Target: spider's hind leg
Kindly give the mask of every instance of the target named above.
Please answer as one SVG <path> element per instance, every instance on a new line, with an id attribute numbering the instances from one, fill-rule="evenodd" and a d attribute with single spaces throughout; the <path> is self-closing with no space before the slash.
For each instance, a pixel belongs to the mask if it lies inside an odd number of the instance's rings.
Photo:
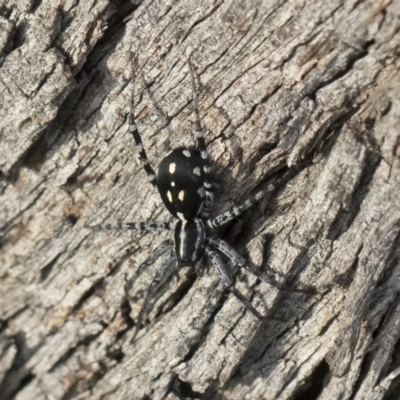
<path id="1" fill-rule="evenodd" d="M 135 102 L 134 104 L 135 81 L 135 75 L 133 72 L 132 82 L 131 101 L 131 105 L 129 115 L 129 130 L 132 135 L 135 142 L 141 163 L 148 177 L 148 179 L 153 186 L 156 187 L 156 175 L 153 169 L 150 164 L 139 133 L 137 127 L 136 122 L 134 116 Z"/>
<path id="2" fill-rule="evenodd" d="M 196 89 L 194 68 L 189 58 L 188 63 L 191 77 L 192 89 L 193 108 L 195 119 L 195 133 L 197 144 L 197 148 L 199 151 L 204 164 L 203 169 L 204 173 L 205 203 L 201 215 L 202 218 L 209 218 L 210 212 L 214 204 L 214 200 L 213 183 L 211 179 L 211 169 L 205 141 L 205 137 L 203 128 L 202 128 L 199 110 L 198 98 Z"/>
<path id="3" fill-rule="evenodd" d="M 245 211 L 251 207 L 262 199 L 268 197 L 271 193 L 275 191 L 292 176 L 295 172 L 295 170 L 287 170 L 281 177 L 277 179 L 272 183 L 270 183 L 263 189 L 253 195 L 237 206 L 234 206 L 217 216 L 207 221 L 208 228 L 214 229 L 226 224 L 242 214 Z"/>
<path id="4" fill-rule="evenodd" d="M 207 221 L 208 228 L 214 229 L 226 224 L 231 221 L 235 218 L 241 215 L 241 214 L 270 193 L 276 189 L 276 185 L 269 184 L 264 190 L 260 191 L 253 196 L 244 201 L 243 203 L 237 206 L 234 206 L 221 214 Z"/>

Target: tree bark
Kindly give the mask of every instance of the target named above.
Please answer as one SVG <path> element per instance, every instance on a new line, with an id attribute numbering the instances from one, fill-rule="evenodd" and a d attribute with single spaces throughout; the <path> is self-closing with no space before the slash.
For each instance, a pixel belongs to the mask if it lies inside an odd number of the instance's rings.
<path id="1" fill-rule="evenodd" d="M 205 0 L 200 2 L 148 0 L 136 5 L 116 0 L 0 0 L 0 281 L 0 399 L 64 399 L 398 399 L 400 388 L 400 59 L 400 0 L 363 1 Z M 198 279 L 187 267 L 160 288 L 153 300 L 145 325 L 132 342 L 140 306 L 159 263 L 148 268 L 125 297 L 124 284 L 170 232 L 155 233 L 94 231 L 87 226 L 118 221 L 172 220 L 140 166 L 128 127 L 133 69 L 135 74 L 135 114 L 146 152 L 154 167 L 174 147 L 194 145 L 189 56 L 196 71 L 201 115 L 218 190 L 214 216 L 291 170 L 291 179 L 219 233 L 258 269 L 293 287 L 315 287 L 317 294 L 280 290 L 241 271 L 237 271 L 237 286 L 268 319 L 259 322 L 238 300 L 225 291 L 217 272 L 209 265 Z"/>

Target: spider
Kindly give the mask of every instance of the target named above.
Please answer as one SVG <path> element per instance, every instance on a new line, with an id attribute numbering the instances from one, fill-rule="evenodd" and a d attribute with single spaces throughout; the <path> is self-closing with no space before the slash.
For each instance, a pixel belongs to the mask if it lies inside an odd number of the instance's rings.
<path id="1" fill-rule="evenodd" d="M 193 65 L 189 58 L 188 63 L 191 77 L 193 110 L 194 114 L 194 134 L 196 138 L 196 146 L 190 148 L 180 147 L 174 149 L 160 162 L 157 174 L 153 169 L 147 157 L 134 117 L 134 105 L 135 75 L 132 80 L 131 106 L 129 114 L 129 129 L 136 145 L 140 161 L 151 185 L 158 190 L 164 205 L 174 218 L 173 222 L 131 222 L 97 225 L 95 229 L 118 230 L 122 229 L 144 231 L 174 230 L 174 240 L 168 239 L 162 242 L 150 256 L 141 264 L 133 277 L 127 283 L 125 289 L 127 293 L 134 280 L 150 265 L 163 256 L 161 265 L 148 289 L 138 316 L 135 335 L 148 311 L 150 299 L 170 268 L 194 267 L 198 276 L 202 273 L 204 257 L 208 256 L 212 264 L 217 270 L 226 288 L 259 320 L 265 319 L 241 292 L 235 288 L 235 280 L 231 270 L 224 264 L 221 254 L 230 260 L 233 265 L 242 268 L 264 281 L 271 283 L 271 278 L 247 265 L 245 259 L 225 241 L 218 237 L 216 229 L 231 221 L 275 189 L 284 178 L 278 180 L 242 203 L 229 209 L 217 216 L 211 218 L 211 212 L 214 202 L 213 182 L 203 129 L 201 124 Z"/>

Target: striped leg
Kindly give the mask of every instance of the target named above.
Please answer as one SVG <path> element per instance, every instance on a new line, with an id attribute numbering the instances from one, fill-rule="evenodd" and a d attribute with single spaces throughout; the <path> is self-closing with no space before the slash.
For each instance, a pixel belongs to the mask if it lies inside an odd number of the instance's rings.
<path id="1" fill-rule="evenodd" d="M 227 288 L 247 309 L 256 317 L 261 320 L 264 318 L 245 297 L 242 293 L 235 288 L 234 281 L 231 275 L 229 270 L 223 263 L 221 258 L 217 252 L 212 250 L 207 244 L 205 248 L 207 254 L 211 260 L 212 263 L 216 268 L 220 274 L 224 284 Z"/>
<path id="2" fill-rule="evenodd" d="M 151 184 L 156 188 L 156 175 L 153 169 L 150 164 L 143 146 L 137 127 L 134 117 L 134 100 L 135 80 L 135 76 L 133 76 L 132 82 L 131 103 L 131 107 L 129 115 L 129 128 L 132 135 L 135 141 L 141 163 L 146 173 Z"/>
<path id="3" fill-rule="evenodd" d="M 230 259 L 233 264 L 238 266 L 243 268 L 246 262 L 245 258 L 243 257 L 234 250 L 228 243 L 221 239 L 213 237 L 209 237 L 206 239 L 209 244 L 226 256 Z"/>
<path id="4" fill-rule="evenodd" d="M 172 248 L 168 253 L 164 259 L 151 284 L 147 292 L 143 303 L 139 313 L 133 336 L 131 340 L 134 340 L 139 329 L 141 328 L 144 317 L 147 315 L 149 307 L 149 301 L 153 296 L 158 288 L 159 285 L 164 281 L 166 277 L 166 273 L 169 269 L 173 262 L 176 269 L 177 266 L 176 259 L 174 250 Z"/>
<path id="5" fill-rule="evenodd" d="M 196 89 L 195 82 L 194 69 L 190 59 L 188 61 L 191 77 L 192 86 L 193 106 L 195 118 L 195 134 L 197 141 L 197 147 L 200 152 L 202 158 L 204 162 L 204 167 L 203 167 L 205 175 L 204 183 L 205 189 L 205 198 L 206 196 L 205 204 L 202 211 L 201 218 L 208 218 L 210 214 L 210 211 L 214 203 L 214 194 L 212 190 L 213 186 L 212 182 L 210 180 L 210 176 L 211 170 L 208 157 L 203 129 L 202 129 L 199 111 L 198 99 Z"/>
<path id="6" fill-rule="evenodd" d="M 198 277 L 204 276 L 203 275 L 205 266 L 205 262 L 206 258 L 205 257 L 201 257 L 201 258 L 195 265 L 195 272 Z"/>
<path id="7" fill-rule="evenodd" d="M 277 186 L 276 184 L 270 184 L 263 190 L 257 193 L 251 198 L 246 200 L 245 202 L 238 206 L 235 206 L 214 218 L 207 221 L 207 225 L 211 228 L 216 228 L 225 224 L 229 222 L 240 215 L 246 210 L 248 209 L 268 194 L 275 190 Z"/>
<path id="8" fill-rule="evenodd" d="M 220 239 L 216 238 L 207 238 L 207 242 L 211 245 L 216 249 L 229 258 L 233 264 L 238 266 L 244 269 L 251 274 L 255 276 L 262 281 L 267 283 L 273 286 L 282 291 L 296 292 L 310 294 L 315 294 L 317 293 L 315 289 L 310 287 L 300 288 L 293 287 L 283 284 L 277 280 L 274 276 L 259 272 L 249 265 L 247 264 L 245 259 L 239 254 L 226 242 Z"/>
<path id="9" fill-rule="evenodd" d="M 131 230 L 146 231 L 150 231 L 154 230 L 157 231 L 170 230 L 175 228 L 176 221 L 168 222 L 156 222 L 149 221 L 145 222 L 123 223 L 123 222 L 112 224 L 103 224 L 92 226 L 88 226 L 91 228 L 97 230 Z"/>
<path id="10" fill-rule="evenodd" d="M 206 223 L 209 228 L 216 228 L 225 224 L 229 222 L 240 215 L 246 210 L 253 206 L 257 202 L 275 190 L 284 182 L 291 178 L 296 172 L 296 170 L 288 170 L 278 179 L 273 183 L 269 184 L 266 188 L 260 191 L 240 205 L 239 206 L 235 206 L 214 218 L 207 221 Z"/>

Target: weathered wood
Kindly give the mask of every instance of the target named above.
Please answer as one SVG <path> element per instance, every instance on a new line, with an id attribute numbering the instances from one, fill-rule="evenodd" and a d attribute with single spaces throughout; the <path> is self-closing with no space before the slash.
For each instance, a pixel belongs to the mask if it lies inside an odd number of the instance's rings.
<path id="1" fill-rule="evenodd" d="M 144 1 L 137 6 L 125 2 L 60 0 L 30 1 L 0 0 L 0 233 L 0 399 L 169 399 L 186 398 L 223 399 L 395 399 L 399 389 L 400 281 L 400 59 L 400 1 L 300 1 L 266 0 Z M 272 198 L 259 204 L 220 233 L 255 266 L 296 286 L 315 286 L 319 295 L 280 291 L 241 272 L 237 284 L 259 310 L 273 318 L 261 323 L 232 296 L 226 296 L 216 272 L 211 267 L 198 280 L 186 269 L 159 291 L 145 326 L 131 344 L 133 329 L 143 296 L 155 272 L 155 265 L 134 284 L 129 302 L 124 296 L 124 281 L 169 233 L 92 232 L 86 225 L 116 221 L 170 220 L 169 216 L 141 169 L 127 126 L 132 76 L 131 51 L 137 59 L 136 118 L 149 157 L 155 166 L 172 148 L 193 143 L 190 75 L 187 60 L 190 55 L 198 76 L 200 109 L 215 174 L 221 185 L 214 213 L 227 209 L 291 167 L 294 177 Z M 169 117 L 161 119 L 154 103 Z"/>

